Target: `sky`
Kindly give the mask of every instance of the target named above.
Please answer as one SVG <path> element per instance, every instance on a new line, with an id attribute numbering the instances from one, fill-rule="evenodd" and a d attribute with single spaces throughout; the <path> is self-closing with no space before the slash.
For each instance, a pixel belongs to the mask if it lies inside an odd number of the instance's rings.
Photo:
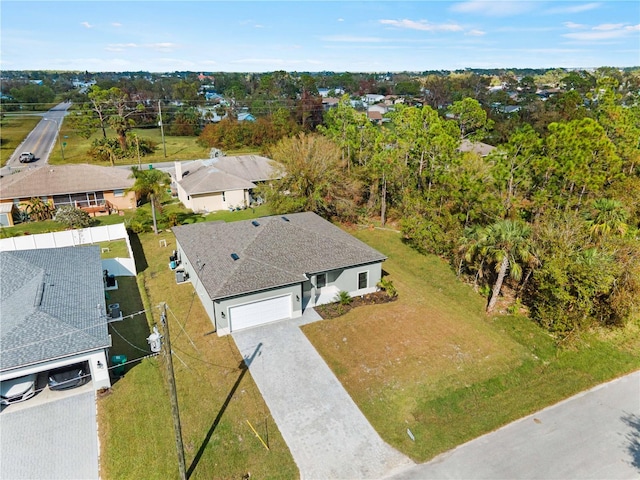
<path id="1" fill-rule="evenodd" d="M 148 71 L 153 72 L 193 71 L 198 72 L 269 72 L 279 70 L 303 72 L 383 72 L 445 70 L 472 68 L 596 68 L 602 66 L 627 67 L 640 65 L 640 1 L 623 1 L 450 1 L 204 1 L 60 1 L 2 0 L 0 4 L 0 70 Z"/>

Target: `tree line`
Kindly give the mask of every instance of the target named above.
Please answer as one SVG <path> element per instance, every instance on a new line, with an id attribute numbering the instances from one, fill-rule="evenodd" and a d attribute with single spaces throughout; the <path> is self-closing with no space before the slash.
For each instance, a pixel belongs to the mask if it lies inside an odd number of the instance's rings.
<path id="1" fill-rule="evenodd" d="M 382 225 L 390 221 L 399 226 L 405 241 L 421 252 L 439 255 L 447 259 L 458 274 L 486 296 L 489 313 L 498 305 L 511 311 L 527 307 L 535 320 L 550 330 L 565 335 L 577 329 L 598 325 L 620 325 L 638 316 L 640 305 L 640 106 L 624 101 L 619 83 L 612 77 L 602 77 L 586 95 L 593 100 L 586 114 L 550 122 L 542 133 L 526 122 L 519 126 L 486 157 L 460 147 L 465 140 L 477 141 L 491 136 L 494 123 L 476 99 L 466 98 L 455 102 L 443 113 L 429 106 L 397 105 L 381 128 L 374 126 L 345 99 L 336 108 L 329 111 L 317 133 L 303 133 L 293 138 L 284 138 L 267 152 L 281 167 L 282 178 L 262 187 L 262 192 L 276 212 L 312 210 L 326 217 L 349 221 L 377 217 Z"/>

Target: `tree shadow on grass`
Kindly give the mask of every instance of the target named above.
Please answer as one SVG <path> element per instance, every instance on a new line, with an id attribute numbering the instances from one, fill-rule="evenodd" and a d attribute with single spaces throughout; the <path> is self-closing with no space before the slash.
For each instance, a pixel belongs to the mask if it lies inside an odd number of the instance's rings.
<path id="1" fill-rule="evenodd" d="M 251 356 L 245 358 L 238 366 L 240 373 L 224 402 L 221 408 L 206 435 L 199 449 L 189 467 L 187 471 L 187 478 L 190 478 L 205 451 L 208 444 L 220 421 L 242 380 L 252 362 L 258 354 L 263 343 L 259 343 Z"/>
<path id="2" fill-rule="evenodd" d="M 628 442 L 627 449 L 631 457 L 631 465 L 640 471 L 640 417 L 635 414 L 626 414 L 620 419 L 632 429 L 626 436 Z"/>

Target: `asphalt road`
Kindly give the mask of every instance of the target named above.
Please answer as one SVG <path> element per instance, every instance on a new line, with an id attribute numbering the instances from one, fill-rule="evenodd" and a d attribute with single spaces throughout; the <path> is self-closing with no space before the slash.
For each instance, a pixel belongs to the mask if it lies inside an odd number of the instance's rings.
<path id="1" fill-rule="evenodd" d="M 395 480 L 457 479 L 506 479 L 513 480 L 532 479 L 557 480 L 584 479 L 640 479 L 640 370 L 577 395 L 458 447 L 437 457 L 430 462 L 412 467 L 401 473 L 388 478 Z"/>
<path id="2" fill-rule="evenodd" d="M 52 149 L 55 145 L 59 133 L 59 129 L 64 118 L 71 103 L 65 102 L 56 106 L 44 114 L 36 114 L 43 118 L 28 135 L 21 145 L 14 152 L 7 162 L 6 166 L 1 169 L 1 174 L 6 175 L 15 170 L 28 167 L 37 167 L 46 164 Z M 18 159 L 21 152 L 33 152 L 37 160 L 28 164 L 21 164 Z"/>

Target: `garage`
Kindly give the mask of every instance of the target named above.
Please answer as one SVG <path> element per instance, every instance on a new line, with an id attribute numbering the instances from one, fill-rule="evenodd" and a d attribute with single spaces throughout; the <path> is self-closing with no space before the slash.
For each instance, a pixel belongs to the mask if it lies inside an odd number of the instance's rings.
<path id="1" fill-rule="evenodd" d="M 291 317 L 291 294 L 275 297 L 229 308 L 230 324 L 231 331 L 235 331 L 259 325 L 278 320 Z"/>

